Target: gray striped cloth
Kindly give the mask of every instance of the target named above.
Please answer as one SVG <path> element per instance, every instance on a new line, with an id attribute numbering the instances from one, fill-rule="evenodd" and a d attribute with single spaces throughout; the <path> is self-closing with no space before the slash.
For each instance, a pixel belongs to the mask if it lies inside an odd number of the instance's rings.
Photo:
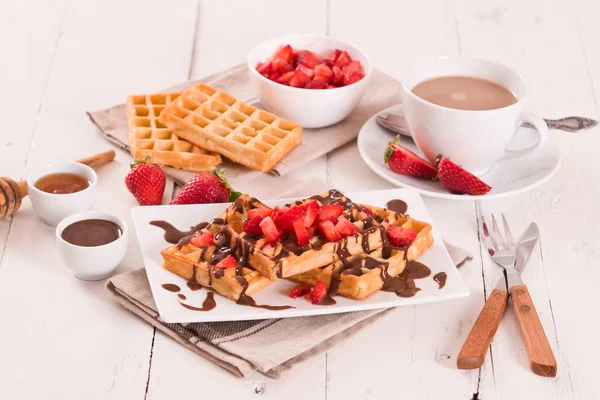
<path id="1" fill-rule="evenodd" d="M 113 277 L 107 281 L 106 286 L 120 304 L 187 348 L 241 377 L 246 377 L 257 371 L 268 376 L 276 378 L 299 363 L 328 351 L 332 347 L 382 318 L 390 309 L 373 310 L 348 313 L 279 319 L 181 324 L 165 323 L 161 320 L 154 302 L 145 270 L 139 269 Z M 329 188 L 325 183 L 313 180 L 296 185 L 291 190 L 280 194 L 281 198 L 305 196 L 323 192 Z M 458 266 L 472 257 L 467 251 L 445 243 L 454 262 Z"/>

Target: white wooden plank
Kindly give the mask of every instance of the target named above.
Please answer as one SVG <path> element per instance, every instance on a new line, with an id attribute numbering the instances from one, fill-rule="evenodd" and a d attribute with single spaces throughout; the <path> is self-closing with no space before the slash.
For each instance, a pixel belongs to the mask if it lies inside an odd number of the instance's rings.
<path id="1" fill-rule="evenodd" d="M 297 32 L 316 33 L 325 33 L 325 3 L 315 0 L 304 2 L 301 8 L 291 11 L 289 7 L 263 0 L 251 2 L 237 0 L 225 2 L 202 1 L 199 6 L 199 14 L 193 66 L 191 78 L 200 78 L 245 62 L 247 54 L 253 46 L 268 38 Z M 259 374 L 246 380 L 234 376 L 228 372 L 220 369 L 210 362 L 188 351 L 161 334 L 156 334 L 151 376 L 149 384 L 148 398 L 157 399 L 189 396 L 191 384 L 198 382 L 211 383 L 202 385 L 203 396 L 217 396 L 224 398 L 244 398 L 258 394 L 263 398 L 276 399 L 313 398 L 322 400 L 325 396 L 325 356 L 319 357 L 295 368 L 292 373 L 278 380 L 269 379 Z M 313 176 L 322 180 L 326 178 L 326 157 L 322 157 L 297 171 L 291 172 L 282 178 L 264 177 L 241 183 L 236 188 L 247 191 L 255 196 L 273 196 L 282 191 L 290 189 L 291 182 L 303 181 Z M 295 16 L 290 18 L 290 12 Z"/>
<path id="2" fill-rule="evenodd" d="M 483 213 L 506 211 L 514 232 L 522 232 L 530 221 L 536 221 L 541 229 L 542 249 L 535 252 L 523 274 L 523 279 L 528 286 L 558 362 L 558 376 L 554 379 L 540 378 L 529 371 L 527 356 L 511 309 L 507 312 L 493 343 L 495 387 L 487 387 L 480 393 L 484 398 L 489 392 L 497 393 L 499 398 L 565 399 L 574 398 L 591 398 L 599 367 L 583 362 L 599 354 L 586 345 L 598 335 L 599 323 L 589 320 L 585 311 L 577 312 L 574 304 L 590 304 L 593 300 L 593 283 L 597 274 L 589 268 L 596 259 L 593 254 L 595 231 L 590 222 L 598 219 L 598 213 L 592 204 L 599 188 L 589 184 L 585 172 L 599 167 L 594 158 L 584 156 L 589 148 L 598 147 L 597 131 L 578 134 L 550 133 L 559 142 L 564 159 L 562 167 L 555 178 L 542 187 L 529 193 L 502 200 L 488 201 L 483 204 Z M 461 46 L 465 54 L 478 55 L 497 60 L 516 69 L 529 82 L 531 110 L 544 116 L 557 117 L 575 114 L 597 116 L 578 32 L 574 10 L 570 2 L 519 2 L 513 1 L 486 3 L 467 1 L 457 6 L 457 19 L 462 41 Z M 487 287 L 494 286 L 501 270 L 485 257 L 484 262 Z M 566 265 L 574 265 L 577 271 L 586 271 L 586 280 L 565 271 Z M 590 15 L 596 5 L 590 4 L 580 12 Z M 599 33 L 594 25 L 594 34 Z"/>
<path id="3" fill-rule="evenodd" d="M 60 261 L 54 245 L 54 229 L 40 222 L 27 200 L 14 220 L 0 272 L 0 319 L 10 322 L 11 329 L 4 331 L 0 349 L 4 362 L 0 362 L 0 398 L 141 398 L 145 393 L 153 329 L 116 304 L 101 283 L 85 283 L 74 279 Z M 186 78 L 194 21 L 187 18 L 195 12 L 196 2 L 178 2 L 178 7 L 165 8 L 162 2 L 73 2 L 61 13 L 65 14 L 43 97 L 27 167 L 57 160 L 70 160 L 110 148 L 86 117 L 85 111 L 123 101 L 128 93 L 158 89 Z M 125 219 L 133 229 L 128 210 L 136 204 L 122 182 L 128 169 L 129 157 L 119 150 L 117 160 L 99 170 L 98 196 L 94 208 L 114 213 Z M 118 272 L 140 267 L 141 259 L 132 230 L 129 251 Z M 51 9 L 41 11 L 40 21 L 52 15 Z M 20 60 L 19 65 L 26 65 L 28 60 Z M 35 27 L 28 27 L 25 31 L 36 31 Z M 36 385 L 25 384 L 34 380 Z"/>
<path id="4" fill-rule="evenodd" d="M 477 390 L 479 383 L 479 371 L 459 371 L 455 369 L 456 357 L 471 325 L 477 316 L 484 300 L 475 223 L 474 202 L 449 202 L 424 198 L 439 231 L 452 243 L 471 251 L 476 257 L 475 261 L 464 266 L 461 272 L 472 293 L 467 299 L 438 304 L 401 308 L 362 335 L 345 344 L 346 348 L 330 352 L 328 359 L 328 398 L 395 398 L 400 395 L 412 398 L 469 398 Z M 407 1 L 391 2 L 371 2 L 368 7 L 361 6 L 362 2 L 333 1 L 331 5 L 331 34 L 354 43 L 370 55 L 373 64 L 397 79 L 401 79 L 403 69 L 416 59 L 444 55 L 457 55 L 460 48 L 451 4 L 434 1 L 418 2 Z M 392 187 L 366 167 L 352 168 L 352 174 L 347 173 L 349 166 L 361 163 L 355 141 L 332 153 L 330 159 L 331 182 L 345 190 L 374 190 Z M 367 29 L 356 29 L 363 21 L 378 21 Z M 485 367 L 482 380 L 491 380 Z M 358 358 L 364 362 L 355 363 Z"/>

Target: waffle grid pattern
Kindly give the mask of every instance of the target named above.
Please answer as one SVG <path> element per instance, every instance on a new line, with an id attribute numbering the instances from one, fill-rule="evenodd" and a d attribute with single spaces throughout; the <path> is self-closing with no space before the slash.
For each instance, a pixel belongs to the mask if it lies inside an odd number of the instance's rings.
<path id="1" fill-rule="evenodd" d="M 209 169 L 219 164 L 221 160 L 219 155 L 204 149 L 180 138 L 159 121 L 159 114 L 182 93 L 161 93 L 157 94 L 134 95 L 128 97 L 127 106 L 127 116 L 129 131 L 129 139 L 132 156 L 141 159 L 150 156 L 151 162 L 195 172 Z"/>
<path id="2" fill-rule="evenodd" d="M 263 172 L 269 171 L 287 154 L 301 142 L 302 129 L 299 125 L 257 108 L 217 89 L 201 84 L 197 84 L 184 92 L 160 114 L 160 122 L 172 129 L 181 137 L 201 147 L 220 153 L 233 161 Z"/>

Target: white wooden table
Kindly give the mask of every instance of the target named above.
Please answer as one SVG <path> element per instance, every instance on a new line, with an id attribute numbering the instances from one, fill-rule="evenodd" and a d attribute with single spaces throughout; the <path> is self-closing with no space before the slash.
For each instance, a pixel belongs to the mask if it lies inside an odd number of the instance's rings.
<path id="1" fill-rule="evenodd" d="M 17 216 L 0 221 L 0 399 L 160 399 L 183 398 L 348 399 L 599 399 L 600 351 L 596 343 L 600 333 L 595 293 L 600 276 L 599 199 L 600 128 L 580 134 L 550 133 L 558 140 L 564 159 L 559 173 L 543 187 L 511 198 L 482 202 L 483 213 L 505 211 L 515 231 L 522 231 L 531 220 L 539 223 L 542 241 L 523 273 L 558 361 L 558 376 L 554 379 L 538 377 L 529 371 L 527 357 L 512 311 L 508 310 L 481 371 L 460 371 L 455 368 L 457 354 L 500 271 L 482 251 L 477 232 L 475 203 L 425 199 L 438 227 L 447 240 L 472 252 L 476 258 L 460 270 L 472 293 L 468 298 L 440 304 L 406 307 L 320 357 L 303 364 L 279 381 L 258 376 L 243 381 L 195 355 L 118 306 L 99 283 L 86 283 L 73 278 L 60 261 L 54 245 L 54 230 L 36 217 L 27 199 Z M 8 0 L 0 5 L 0 108 L 4 125 L 0 130 L 0 174 L 18 179 L 34 165 L 82 157 L 110 148 L 84 113 L 124 101 L 127 94 L 153 91 L 187 79 L 202 77 L 245 61 L 246 54 L 258 41 L 285 33 L 310 32 L 333 35 L 356 44 L 370 55 L 375 66 L 401 80 L 403 69 L 416 57 L 443 55 L 478 55 L 515 67 L 529 82 L 531 110 L 548 118 L 575 114 L 598 118 L 600 89 L 600 3 L 596 0 L 450 0 L 350 1 L 346 0 L 258 1 L 237 0 L 221 1 L 182 0 L 174 2 L 139 0 L 32 1 Z M 354 142 L 290 174 L 293 179 L 320 177 L 341 190 L 383 189 L 391 187 L 362 164 Z M 131 223 L 129 209 L 136 204 L 122 182 L 131 159 L 119 150 L 117 160 L 99 171 L 100 180 L 96 208 L 116 213 Z M 134 237 L 119 272 L 141 267 L 141 256 Z M 260 182 L 253 184 L 253 195 L 261 196 Z M 275 183 L 285 189 L 286 178 Z"/>

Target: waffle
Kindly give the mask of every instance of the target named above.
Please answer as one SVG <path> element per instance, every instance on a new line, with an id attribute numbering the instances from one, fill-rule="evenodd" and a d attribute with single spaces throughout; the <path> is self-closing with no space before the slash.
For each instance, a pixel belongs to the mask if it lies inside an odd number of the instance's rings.
<path id="1" fill-rule="evenodd" d="M 328 265 L 342 259 L 369 252 L 378 248 L 382 248 L 386 239 L 384 226 L 376 222 L 372 216 L 361 206 L 352 202 L 340 192 L 333 190 L 326 193 L 309 198 L 289 205 L 291 207 L 300 206 L 316 200 L 323 204 L 339 203 L 346 207 L 345 215 L 349 216 L 351 221 L 359 228 L 359 232 L 335 242 L 328 242 L 318 235 L 313 235 L 310 239 L 310 244 L 302 248 L 295 245 L 295 238 L 291 237 L 286 238 L 272 246 L 267 246 L 268 242 L 265 237 L 240 233 L 241 237 L 254 247 L 249 256 L 249 261 L 254 268 L 270 280 L 275 280 L 292 276 Z"/>
<path id="2" fill-rule="evenodd" d="M 243 233 L 243 223 L 246 218 L 248 210 L 255 208 L 269 208 L 269 207 L 255 198 L 251 197 L 247 194 L 242 194 L 239 198 L 224 210 L 218 217 L 233 230 L 238 234 Z"/>
<path id="3" fill-rule="evenodd" d="M 382 249 L 377 249 L 368 254 L 361 254 L 344 260 L 340 260 L 326 266 L 292 276 L 288 279 L 298 283 L 303 283 L 314 286 L 317 281 L 323 281 L 327 288 L 331 288 L 332 281 L 338 286 L 334 293 L 357 300 L 364 299 L 383 288 L 385 276 L 395 277 L 402 273 L 405 267 L 404 251 L 395 249 L 390 257 L 386 259 L 382 259 Z"/>
<path id="4" fill-rule="evenodd" d="M 152 163 L 168 166 L 194 172 L 210 169 L 222 162 L 219 154 L 211 152 L 180 138 L 158 120 L 158 116 L 166 106 L 179 97 L 181 93 L 163 93 L 159 94 L 132 95 L 127 98 L 126 113 L 128 123 L 130 150 L 135 159 L 142 159 L 149 156 Z"/>
<path id="5" fill-rule="evenodd" d="M 216 152 L 235 162 L 256 170 L 266 172 L 272 169 L 284 156 L 301 143 L 302 127 L 244 102 L 220 90 L 201 84 L 196 84 L 184 92 L 160 113 L 160 122 L 175 131 L 177 135 L 200 147 Z"/>
<path id="6" fill-rule="evenodd" d="M 430 224 L 417 220 L 405 215 L 396 213 L 387 209 L 366 205 L 360 205 L 374 216 L 375 220 L 385 228 L 390 224 L 396 225 L 405 228 L 410 228 L 417 231 L 417 235 L 414 241 L 406 248 L 402 248 L 406 253 L 406 259 L 410 261 L 418 259 L 432 244 L 434 240 L 432 232 L 432 228 Z M 386 241 L 383 248 L 384 252 L 389 251 L 394 248 Z M 383 255 L 385 259 L 386 254 Z"/>
<path id="7" fill-rule="evenodd" d="M 205 287 L 210 287 L 222 295 L 236 301 L 244 294 L 249 296 L 265 287 L 271 282 L 256 271 L 247 266 L 246 262 L 248 249 L 236 234 L 226 225 L 213 223 L 202 229 L 197 233 L 206 233 L 209 229 L 215 236 L 215 241 L 212 247 L 200 248 L 195 246 L 184 239 L 179 244 L 171 246 L 161 252 L 164 268 L 186 279 Z M 217 269 L 209 262 L 216 252 L 222 253 L 224 249 L 231 249 L 231 255 L 240 260 L 235 268 Z"/>

